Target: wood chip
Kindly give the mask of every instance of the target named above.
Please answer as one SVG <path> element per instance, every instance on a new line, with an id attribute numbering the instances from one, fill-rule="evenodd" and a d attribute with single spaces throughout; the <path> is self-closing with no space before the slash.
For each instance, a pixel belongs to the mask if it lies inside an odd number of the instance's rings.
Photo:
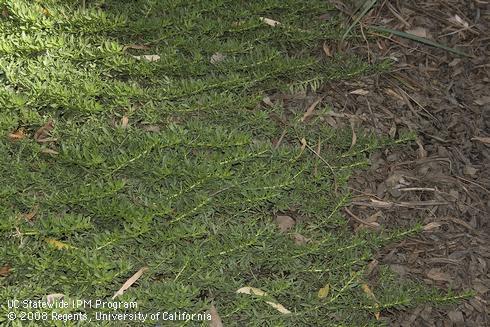
<path id="1" fill-rule="evenodd" d="M 451 276 L 444 272 L 443 272 L 438 268 L 433 268 L 427 273 L 427 277 L 435 281 L 443 281 L 448 282 L 452 281 L 452 280 Z"/>

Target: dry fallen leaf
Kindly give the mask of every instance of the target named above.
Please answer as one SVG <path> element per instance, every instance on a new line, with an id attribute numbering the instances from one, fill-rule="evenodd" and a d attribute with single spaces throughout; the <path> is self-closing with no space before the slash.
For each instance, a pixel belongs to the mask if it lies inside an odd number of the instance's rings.
<path id="1" fill-rule="evenodd" d="M 37 142 L 41 142 L 48 137 L 51 131 L 53 130 L 54 126 L 54 121 L 51 119 L 49 119 L 47 123 L 42 126 L 42 127 L 38 129 L 34 135 L 34 138 Z"/>
<path id="2" fill-rule="evenodd" d="M 129 120 L 129 119 L 126 115 L 123 115 L 122 119 L 121 117 L 121 128 L 125 129 L 128 128 Z"/>
<path id="3" fill-rule="evenodd" d="M 429 36 L 429 35 L 426 29 L 422 27 L 416 27 L 416 28 L 409 30 L 404 31 L 409 34 L 411 34 L 420 37 L 424 38 L 428 38 Z"/>
<path id="4" fill-rule="evenodd" d="M 75 247 L 71 245 L 64 243 L 55 239 L 50 238 L 46 238 L 48 239 L 45 239 L 47 243 L 53 246 L 58 249 L 74 249 Z"/>
<path id="5" fill-rule="evenodd" d="M 424 148 L 421 140 L 419 139 L 421 138 L 417 138 L 416 141 L 415 141 L 418 146 L 418 157 L 419 159 L 423 159 L 427 157 L 428 153 Z"/>
<path id="6" fill-rule="evenodd" d="M 265 302 L 280 312 L 284 314 L 289 314 L 292 312 L 287 309 L 281 304 L 268 301 Z"/>
<path id="7" fill-rule="evenodd" d="M 301 151 L 304 151 L 307 145 L 307 142 L 305 138 L 302 138 L 300 142 L 301 142 L 302 146 L 301 147 Z"/>
<path id="8" fill-rule="evenodd" d="M 367 266 L 365 273 L 366 276 L 370 276 L 374 270 L 378 267 L 379 263 L 378 260 L 374 259 L 373 259 Z"/>
<path id="9" fill-rule="evenodd" d="M 210 61 L 211 64 L 216 64 L 221 62 L 227 57 L 219 52 L 216 52 L 211 56 Z"/>
<path id="10" fill-rule="evenodd" d="M 351 149 L 356 145 L 357 140 L 357 136 L 355 132 L 355 121 L 352 119 L 350 119 L 350 123 L 352 134 L 350 150 Z"/>
<path id="11" fill-rule="evenodd" d="M 467 28 L 469 27 L 469 23 L 463 20 L 460 16 L 456 14 L 455 16 L 450 18 L 449 20 L 462 26 L 462 27 Z"/>
<path id="12" fill-rule="evenodd" d="M 257 288 L 246 286 L 247 287 L 243 287 L 237 290 L 236 293 L 248 294 L 250 295 L 265 296 L 268 294 Z"/>
<path id="13" fill-rule="evenodd" d="M 24 129 L 25 128 L 19 128 L 19 129 L 8 135 L 8 138 L 13 141 L 20 140 L 26 137 L 26 135 Z"/>
<path id="14" fill-rule="evenodd" d="M 276 222 L 281 232 L 286 232 L 292 228 L 295 224 L 295 220 L 289 216 L 285 215 L 280 215 L 276 216 Z"/>
<path id="15" fill-rule="evenodd" d="M 309 117 L 312 115 L 314 110 L 318 104 L 322 101 L 323 97 L 321 97 L 318 99 L 312 104 L 310 106 L 304 114 L 302 118 L 301 117 L 301 122 L 303 122 Z"/>
<path id="16" fill-rule="evenodd" d="M 142 267 L 142 268 L 126 281 L 121 287 L 113 296 L 112 298 L 113 300 L 118 296 L 122 295 L 126 289 L 127 290 L 130 287 L 141 277 L 143 273 L 149 269 L 148 267 Z"/>
<path id="17" fill-rule="evenodd" d="M 212 327 L 223 327 L 223 325 L 222 321 L 214 304 L 212 304 L 209 311 L 211 316 L 211 321 L 210 319 L 209 326 Z"/>
<path id="18" fill-rule="evenodd" d="M 378 304 L 375 296 L 369 285 L 365 284 L 362 284 L 362 289 L 364 292 L 371 300 L 375 302 L 375 306 L 377 309 L 374 315 L 376 316 L 374 317 L 378 320 L 380 319 L 379 304 Z"/>
<path id="19" fill-rule="evenodd" d="M 1 267 L 0 268 L 0 277 L 6 277 L 10 274 L 11 270 L 11 266 L 9 265 L 5 265 Z"/>
<path id="20" fill-rule="evenodd" d="M 323 50 L 326 56 L 328 57 L 332 57 L 332 52 L 330 47 L 324 42 L 323 45 Z"/>
<path id="21" fill-rule="evenodd" d="M 274 107 L 274 104 L 268 96 L 265 97 L 261 100 L 267 105 L 271 107 Z"/>
<path id="22" fill-rule="evenodd" d="M 160 60 L 160 56 L 158 55 L 143 55 L 139 56 L 134 56 L 132 57 L 138 60 L 142 60 L 150 62 L 155 62 Z"/>
<path id="23" fill-rule="evenodd" d="M 57 155 L 60 153 L 52 149 L 48 148 L 44 148 L 39 151 L 42 153 L 56 155 Z"/>
<path id="24" fill-rule="evenodd" d="M 292 236 L 293 239 L 295 244 L 298 245 L 303 245 L 311 241 L 311 240 L 302 235 L 298 233 L 294 233 Z"/>
<path id="25" fill-rule="evenodd" d="M 150 132 L 160 132 L 160 126 L 156 125 L 143 125 L 142 127 L 145 131 Z"/>
<path id="26" fill-rule="evenodd" d="M 490 144 L 490 137 L 474 137 L 470 140 L 479 141 L 486 144 Z"/>
<path id="27" fill-rule="evenodd" d="M 351 93 L 349 94 L 360 95 L 364 96 L 370 93 L 369 92 L 369 91 L 362 89 L 357 89 L 348 93 Z"/>
<path id="28" fill-rule="evenodd" d="M 260 20 L 270 26 L 274 27 L 281 24 L 281 23 L 272 19 L 267 18 L 263 17 L 260 17 Z"/>
<path id="29" fill-rule="evenodd" d="M 483 106 L 489 104 L 490 104 L 490 96 L 484 96 L 474 101 L 477 104 L 481 106 Z"/>
<path id="30" fill-rule="evenodd" d="M 325 286 L 318 291 L 318 298 L 322 299 L 328 296 L 330 290 L 330 286 L 331 285 L 327 284 Z"/>
<path id="31" fill-rule="evenodd" d="M 38 211 L 39 207 L 38 205 L 35 205 L 29 213 L 24 214 L 24 218 L 28 221 L 32 221 L 33 219 L 36 215 Z"/>
<path id="32" fill-rule="evenodd" d="M 247 286 L 239 289 L 235 292 L 237 293 L 253 295 L 261 296 L 259 297 L 267 296 L 267 293 L 257 288 Z M 284 314 L 287 314 L 292 313 L 282 305 L 281 304 L 269 301 L 265 302 L 270 305 L 274 308 L 280 312 Z"/>
<path id="33" fill-rule="evenodd" d="M 441 224 L 436 222 L 432 222 L 428 224 L 423 227 L 423 231 L 429 231 L 437 228 L 441 226 Z"/>
<path id="34" fill-rule="evenodd" d="M 53 293 L 55 294 L 50 294 L 46 296 L 47 303 L 52 304 L 50 303 L 54 303 L 57 300 L 63 299 L 65 296 L 64 294 L 58 293 Z"/>

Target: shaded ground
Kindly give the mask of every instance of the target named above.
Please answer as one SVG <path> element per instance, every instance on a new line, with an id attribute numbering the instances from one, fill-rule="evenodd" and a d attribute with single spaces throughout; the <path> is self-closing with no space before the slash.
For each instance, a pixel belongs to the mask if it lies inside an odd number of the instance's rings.
<path id="1" fill-rule="evenodd" d="M 489 261 L 490 156 L 488 140 L 490 135 L 489 84 L 489 18 L 483 2 L 447 0 L 442 1 L 385 1 L 364 20 L 365 25 L 382 25 L 398 30 L 417 31 L 438 42 L 457 47 L 471 54 L 472 58 L 461 58 L 440 50 L 395 37 L 381 37 L 354 48 L 355 51 L 371 58 L 390 57 L 396 60 L 393 72 L 374 79 L 365 79 L 355 83 L 332 84 L 326 87 L 327 101 L 332 105 L 334 113 L 328 122 L 334 127 L 351 124 L 376 130 L 378 134 L 396 136 L 400 130 L 416 131 L 419 136 L 416 145 L 380 152 L 371 157 L 371 167 L 368 173 L 363 172 L 351 179 L 350 185 L 355 198 L 346 217 L 352 221 L 353 228 L 370 227 L 355 218 L 377 223 L 384 227 L 406 227 L 416 222 L 433 223 L 434 229 L 389 247 L 377 255 L 377 262 L 390 265 L 400 276 L 419 279 L 428 285 L 461 292 L 473 290 L 476 296 L 457 305 L 437 309 L 427 304 L 411 310 L 389 312 L 387 318 L 393 326 L 489 326 L 488 298 L 490 281 L 488 269 Z M 353 95 L 346 92 L 359 89 L 369 91 L 368 95 Z M 347 13 L 348 7 L 339 4 L 338 8 Z"/>

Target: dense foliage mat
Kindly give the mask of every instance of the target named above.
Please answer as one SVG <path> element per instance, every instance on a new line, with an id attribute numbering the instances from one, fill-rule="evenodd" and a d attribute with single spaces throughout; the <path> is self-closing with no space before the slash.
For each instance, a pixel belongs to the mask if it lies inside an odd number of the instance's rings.
<path id="1" fill-rule="evenodd" d="M 271 115 L 283 117 L 284 107 L 259 105 L 263 97 L 274 92 L 309 92 L 328 79 L 344 79 L 377 72 L 387 67 L 383 61 L 371 67 L 356 57 L 339 54 L 327 59 L 320 57 L 321 41 L 340 39 L 343 33 L 335 16 L 328 22 L 317 17 L 330 9 L 324 1 L 269 0 L 265 1 L 87 1 L 84 9 L 80 1 L 46 1 L 2 0 L 0 23 L 0 230 L 1 300 L 0 322 L 15 325 L 62 325 L 61 321 L 7 321 L 7 311 L 21 312 L 27 309 L 8 309 L 6 300 L 43 299 L 49 294 L 61 293 L 70 299 L 110 299 L 123 283 L 142 267 L 149 267 L 137 282 L 113 301 L 137 301 L 138 307 L 127 312 L 172 312 L 205 313 L 213 302 L 226 325 L 257 326 L 265 324 L 294 326 L 340 324 L 357 326 L 376 323 L 376 318 L 383 309 L 415 304 L 421 301 L 450 299 L 409 283 L 401 285 L 388 270 L 383 270 L 377 285 L 369 287 L 363 276 L 368 261 L 379 246 L 417 230 L 383 233 L 352 233 L 338 210 L 349 200 L 345 184 L 352 170 L 366 164 L 369 150 L 408 140 L 381 140 L 361 134 L 352 147 L 350 131 L 334 131 L 320 119 L 329 108 L 318 106 L 316 116 L 308 121 L 301 121 L 306 108 L 288 109 L 289 119 L 284 125 L 273 121 Z M 71 307 L 43 312 L 86 313 L 93 322 L 80 325 L 142 325 L 136 321 L 95 322 L 94 312 L 125 312 L 109 308 Z M 280 233 L 272 218 L 284 212 L 299 219 L 289 233 Z M 235 291 L 247 285 L 267 292 L 266 296 L 239 294 Z M 284 314 L 266 302 L 281 304 L 292 313 Z M 278 147 L 271 143 L 284 132 L 285 138 Z M 195 325 L 203 322 L 183 320 L 177 323 Z"/>

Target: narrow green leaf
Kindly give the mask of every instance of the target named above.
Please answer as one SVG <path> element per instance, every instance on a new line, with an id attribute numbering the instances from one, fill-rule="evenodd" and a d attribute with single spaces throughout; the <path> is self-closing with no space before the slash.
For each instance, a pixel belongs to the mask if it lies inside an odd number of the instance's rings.
<path id="1" fill-rule="evenodd" d="M 358 23 L 373 7 L 376 4 L 377 0 L 369 0 L 364 3 L 362 9 L 363 10 L 359 13 L 343 35 L 341 39 L 343 41 L 345 38 L 350 32 L 354 26 L 358 24 Z"/>
<path id="2" fill-rule="evenodd" d="M 418 42 L 451 52 L 463 56 L 470 57 L 472 56 L 464 52 L 433 41 L 428 39 L 404 32 L 391 29 L 378 26 L 370 26 L 371 29 L 381 32 L 389 33 Z"/>

